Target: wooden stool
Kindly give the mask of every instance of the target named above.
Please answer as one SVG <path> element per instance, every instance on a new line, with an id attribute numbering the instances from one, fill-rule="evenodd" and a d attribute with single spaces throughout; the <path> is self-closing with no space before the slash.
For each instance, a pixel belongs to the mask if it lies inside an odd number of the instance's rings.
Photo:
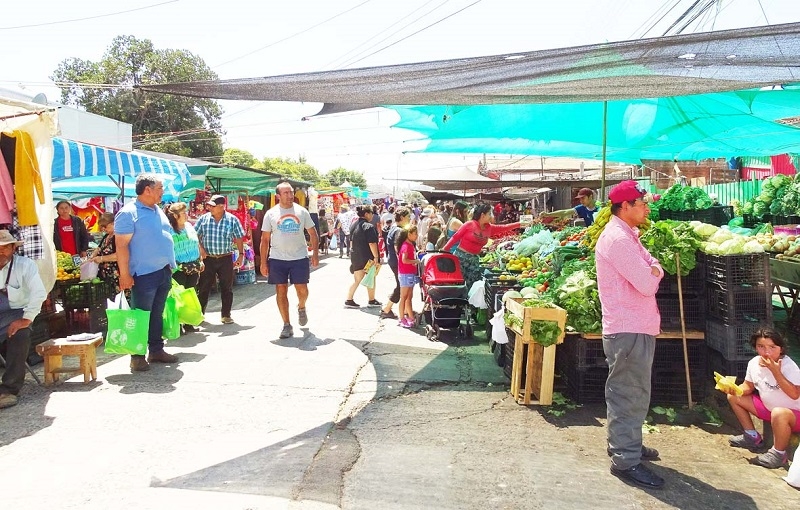
<path id="1" fill-rule="evenodd" d="M 49 340 L 36 346 L 36 351 L 44 360 L 45 385 L 50 385 L 57 381 L 61 373 L 73 375 L 83 374 L 85 383 L 97 379 L 96 366 L 97 368 L 96 349 L 103 341 L 103 337 L 100 335 L 90 340 L 71 341 L 63 338 Z M 62 368 L 62 356 L 76 356 L 80 357 L 79 368 Z"/>

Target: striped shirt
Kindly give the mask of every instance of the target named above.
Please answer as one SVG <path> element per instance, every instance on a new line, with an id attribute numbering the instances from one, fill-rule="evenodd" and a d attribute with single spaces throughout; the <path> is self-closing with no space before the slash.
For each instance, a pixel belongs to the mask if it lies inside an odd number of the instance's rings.
<path id="1" fill-rule="evenodd" d="M 196 222 L 194 227 L 196 231 L 200 242 L 208 255 L 215 256 L 225 255 L 232 252 L 234 240 L 243 238 L 245 234 L 240 222 L 233 214 L 226 212 L 219 222 L 214 219 L 210 212 L 202 215 Z"/>
<path id="2" fill-rule="evenodd" d="M 604 335 L 620 333 L 638 333 L 656 336 L 660 333 L 660 315 L 655 296 L 664 273 L 658 261 L 644 248 L 638 237 L 638 229 L 634 229 L 616 216 L 613 215 L 601 234 L 596 247 L 596 263 L 598 287 L 602 310 L 602 331 Z M 659 269 L 659 276 L 655 276 L 651 273 L 653 265 Z"/>
<path id="3" fill-rule="evenodd" d="M 197 261 L 200 259 L 199 242 L 198 236 L 193 226 L 187 222 L 182 232 L 173 232 L 172 234 L 174 245 L 176 262 L 180 264 L 184 263 Z"/>

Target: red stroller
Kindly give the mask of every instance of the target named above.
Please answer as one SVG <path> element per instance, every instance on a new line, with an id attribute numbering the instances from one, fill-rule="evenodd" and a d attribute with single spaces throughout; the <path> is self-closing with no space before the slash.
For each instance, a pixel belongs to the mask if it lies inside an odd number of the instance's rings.
<path id="1" fill-rule="evenodd" d="M 468 292 L 458 258 L 450 253 L 444 252 L 430 252 L 422 257 L 420 268 L 421 292 L 424 305 L 422 314 L 426 323 L 426 337 L 432 341 L 439 341 L 440 328 L 449 329 L 458 328 L 460 335 L 465 338 L 472 338 L 473 331 L 468 310 Z M 465 324 L 460 322 L 465 317 Z"/>

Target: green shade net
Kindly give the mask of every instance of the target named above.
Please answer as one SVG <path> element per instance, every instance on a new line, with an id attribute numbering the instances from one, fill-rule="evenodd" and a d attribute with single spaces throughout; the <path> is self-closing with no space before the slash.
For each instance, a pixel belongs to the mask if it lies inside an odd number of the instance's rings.
<path id="1" fill-rule="evenodd" d="M 781 90 L 751 90 L 671 97 L 608 101 L 607 140 L 607 160 L 639 164 L 644 159 L 667 160 L 693 160 L 741 155 L 761 156 L 800 151 L 800 129 L 774 121 L 800 115 L 800 87 L 787 87 Z M 457 106 L 388 106 L 401 116 L 394 126 L 419 132 L 430 140 L 423 152 L 471 153 L 480 152 L 558 156 L 598 159 L 602 157 L 603 102 Z"/>

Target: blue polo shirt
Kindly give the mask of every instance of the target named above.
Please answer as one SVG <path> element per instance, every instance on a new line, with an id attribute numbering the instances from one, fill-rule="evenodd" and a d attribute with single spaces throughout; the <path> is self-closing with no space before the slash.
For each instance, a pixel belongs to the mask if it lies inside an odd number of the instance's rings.
<path id="1" fill-rule="evenodd" d="M 132 276 L 142 276 L 162 269 L 168 265 L 174 270 L 177 266 L 175 260 L 174 248 L 171 225 L 165 214 L 158 206 L 150 207 L 142 204 L 138 199 L 125 205 L 116 215 L 114 225 L 115 233 L 120 235 L 133 234 L 129 246 L 130 254 L 129 269 Z"/>
<path id="2" fill-rule="evenodd" d="M 594 209 L 589 209 L 585 206 L 581 204 L 574 208 L 576 212 L 577 216 L 583 219 L 586 227 L 592 226 L 594 219 L 594 215 L 598 210 L 597 204 Z"/>

